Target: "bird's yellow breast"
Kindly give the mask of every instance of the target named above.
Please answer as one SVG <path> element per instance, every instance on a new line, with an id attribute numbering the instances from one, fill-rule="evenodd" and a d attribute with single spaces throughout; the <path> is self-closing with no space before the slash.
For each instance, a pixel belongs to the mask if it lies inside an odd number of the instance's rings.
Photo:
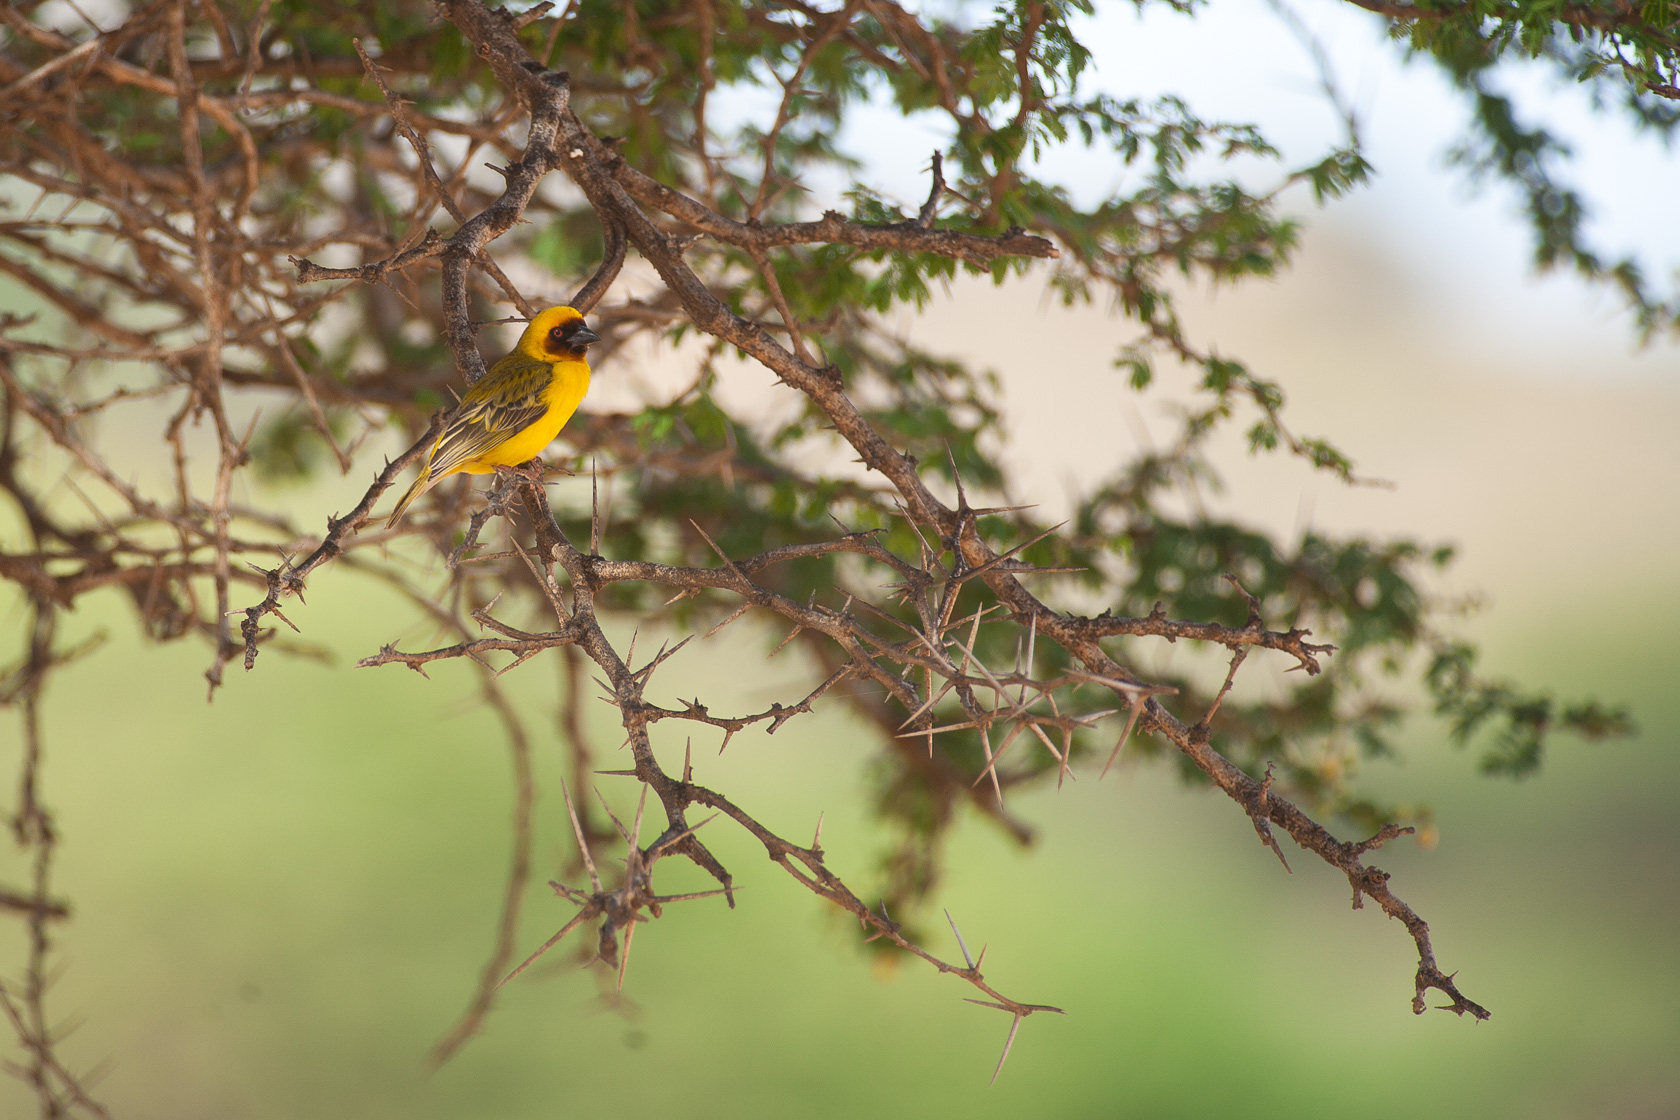
<path id="1" fill-rule="evenodd" d="M 461 470 L 477 474 L 493 473 L 497 466 L 517 466 L 537 456 L 555 437 L 575 412 L 589 388 L 590 370 L 586 361 L 563 361 L 553 363 L 553 376 L 545 395 L 547 409 L 538 420 L 482 454 L 462 465 Z"/>

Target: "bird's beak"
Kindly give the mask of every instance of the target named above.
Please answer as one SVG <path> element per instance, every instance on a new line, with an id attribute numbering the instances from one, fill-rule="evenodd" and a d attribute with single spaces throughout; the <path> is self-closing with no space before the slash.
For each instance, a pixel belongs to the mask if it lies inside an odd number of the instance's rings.
<path id="1" fill-rule="evenodd" d="M 571 333 L 567 341 L 573 346 L 579 348 L 602 341 L 601 337 L 588 327 L 584 326 Z"/>

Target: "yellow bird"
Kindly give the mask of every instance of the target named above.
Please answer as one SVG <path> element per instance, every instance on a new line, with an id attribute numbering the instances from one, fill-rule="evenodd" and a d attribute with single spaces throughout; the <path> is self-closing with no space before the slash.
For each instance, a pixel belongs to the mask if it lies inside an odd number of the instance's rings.
<path id="1" fill-rule="evenodd" d="M 546 309 L 531 320 L 513 351 L 500 359 L 466 392 L 431 448 L 420 474 L 402 497 L 386 525 L 393 527 L 411 503 L 448 475 L 462 471 L 479 474 L 494 473 L 498 467 L 514 467 L 535 457 L 550 443 L 574 413 L 591 383 L 586 347 L 601 340 L 574 307 L 560 306 Z"/>

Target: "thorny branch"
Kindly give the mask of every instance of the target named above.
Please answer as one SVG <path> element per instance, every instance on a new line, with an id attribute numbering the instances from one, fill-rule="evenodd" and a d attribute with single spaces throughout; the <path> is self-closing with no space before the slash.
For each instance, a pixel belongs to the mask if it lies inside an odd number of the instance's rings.
<path id="1" fill-rule="evenodd" d="M 748 726 L 775 732 L 837 698 L 878 724 L 894 760 L 932 791 L 942 813 L 966 802 L 1023 841 L 1031 833 L 1006 810 L 1006 791 L 1053 770 L 1061 782 L 1092 756 L 1086 739 L 1117 734 L 1110 765 L 1135 733 L 1170 744 L 1250 817 L 1261 841 L 1285 860 L 1274 826 L 1348 879 L 1355 909 L 1368 898 L 1404 925 L 1418 950 L 1414 1010 L 1436 989 L 1455 1013 L 1487 1018 L 1437 966 L 1428 927 L 1364 858 L 1408 829 L 1388 824 L 1362 842 L 1342 842 L 1274 788 L 1271 764 L 1241 767 L 1220 746 L 1245 658 L 1271 650 L 1319 681 L 1334 650 L 1302 626 L 1268 629 L 1264 617 L 1296 619 L 1230 581 L 1248 609 L 1240 626 L 1149 613 L 1079 615 L 1053 608 L 1028 583 L 1065 571 L 1023 558 L 1059 529 L 1010 536 L 1012 507 L 972 508 L 953 454 L 954 505 L 935 494 L 928 469 L 891 437 L 833 354 L 857 338 L 855 325 L 814 313 L 780 267 L 810 252 L 928 258 L 983 271 L 1035 259 L 1112 286 L 1129 309 L 1152 304 L 1132 265 L 1194 260 L 1223 235 L 1168 209 L 1134 208 L 1132 256 L 1047 219 L 1036 234 L 1007 224 L 1014 171 L 1002 164 L 977 190 L 934 152 L 927 198 L 903 220 L 865 220 L 832 210 L 803 221 L 786 205 L 807 80 L 837 53 L 920 80 L 963 137 L 994 143 L 1044 110 L 1045 6 L 1027 5 L 1004 56 L 1021 90 L 1004 120 L 977 106 L 973 63 L 892 0 L 859 0 L 786 23 L 749 13 L 755 30 L 783 48 L 781 99 L 754 178 L 709 146 L 705 116 L 718 40 L 713 4 L 695 8 L 703 54 L 692 145 L 701 181 L 664 183 L 573 101 L 623 99 L 631 133 L 645 88 L 551 70 L 530 55 L 520 29 L 550 17 L 548 58 L 571 12 L 510 16 L 473 0 L 440 2 L 500 91 L 469 113 L 429 91 L 432 59 L 397 42 L 314 60 L 280 45 L 266 0 L 244 28 L 207 3 L 161 0 L 83 38 L 1 3 L 0 108 L 0 171 L 33 194 L 25 212 L 0 220 L 0 269 L 41 311 L 0 315 L 0 482 L 30 540 L 0 553 L 0 576 L 23 591 L 34 623 L 22 662 L 0 682 L 0 701 L 21 711 L 25 743 L 14 831 L 34 862 L 28 888 L 0 888 L 0 912 L 26 922 L 30 950 L 23 981 L 0 989 L 44 1115 L 105 1113 L 56 1057 L 45 1007 L 52 925 L 70 912 L 49 888 L 55 834 L 40 795 L 39 695 L 51 672 L 82 651 L 53 646 L 57 618 L 92 591 L 118 589 L 156 641 L 195 635 L 209 645 L 212 696 L 231 657 L 254 664 L 312 575 L 333 559 L 386 582 L 424 612 L 450 643 L 416 653 L 385 645 L 359 666 L 473 661 L 484 700 L 502 719 L 515 775 L 512 863 L 492 954 L 464 1016 L 433 1054 L 443 1061 L 479 1029 L 511 967 L 530 855 L 534 787 L 529 737 L 496 679 L 553 649 L 573 679 L 563 721 L 580 798 L 586 770 L 580 683 L 586 657 L 620 718 L 639 780 L 664 822 L 645 846 L 639 807 L 617 886 L 601 883 L 590 850 L 604 834 L 566 798 L 591 887 L 554 886 L 580 909 L 555 937 L 598 921 L 598 955 L 625 975 L 634 927 L 676 900 L 653 890 L 657 862 L 679 855 L 707 872 L 733 907 L 736 881 L 701 839 L 692 809 L 713 810 L 753 836 L 778 866 L 882 940 L 968 983 L 1011 1018 L 1005 1058 L 1025 1017 L 1055 1008 L 1002 996 L 958 937 L 964 965 L 944 961 L 828 869 L 819 836 L 803 847 L 774 833 L 725 795 L 661 768 L 650 729 L 671 720 L 721 731 L 719 751 Z M 374 505 L 436 438 L 451 389 L 484 373 L 476 332 L 509 303 L 524 317 L 562 295 L 525 296 L 491 256 L 492 243 L 554 207 L 538 190 L 558 170 L 601 231 L 601 259 L 569 301 L 602 325 L 604 363 L 631 338 L 698 328 L 712 358 L 733 348 L 800 394 L 808 427 L 831 429 L 869 473 L 864 479 L 820 480 L 735 445 L 650 446 L 633 417 L 579 416 L 566 437 L 607 462 L 607 514 L 596 503 L 586 552 L 536 483 L 501 478 L 477 506 L 470 486 L 439 486 L 399 529 L 372 531 Z M 786 628 L 823 670 L 804 696 L 744 714 L 719 714 L 700 699 L 654 704 L 647 690 L 678 644 L 638 667 L 607 638 L 600 616 L 650 601 L 653 587 L 690 607 L 728 611 L 705 638 L 742 617 Z M 792 484 L 880 515 L 871 528 L 731 554 L 718 519 L 695 515 L 683 528 L 702 562 L 604 557 L 614 476 L 629 470 L 743 486 Z M 247 499 L 243 471 L 277 446 L 251 402 L 296 404 L 292 433 L 314 432 L 343 471 L 396 418 L 412 441 L 321 534 L 306 533 Z M 1224 683 L 1193 724 L 1167 707 L 1176 686 L 1150 680 L 1104 639 L 1200 642 L 1230 656 Z M 325 110 L 352 121 L 369 169 L 333 220 L 308 221 L 291 196 L 317 175 L 327 146 L 305 123 Z M 142 482 L 97 440 L 96 425 L 141 407 L 161 410 L 170 477 Z M 99 115 L 117 95 L 151 99 L 167 159 L 129 158 Z M 402 538 L 429 541 L 450 572 L 447 592 L 431 596 L 373 558 Z M 325 344 L 325 316 L 352 308 L 376 327 L 377 361 L 365 364 L 355 338 Z M 606 303 L 632 249 L 662 282 L 658 294 Z M 1278 438 L 1304 456 L 1320 451 L 1284 428 L 1265 385 L 1237 376 Z M 1212 370 L 1166 313 L 1139 317 L 1166 349 Z M 831 570 L 833 595 L 790 594 L 789 570 Z M 415 321 L 444 326 L 428 359 L 395 341 Z M 76 504 L 38 488 L 24 463 L 59 470 Z M 479 156 L 501 158 L 499 187 L 478 185 Z M 1431 18 L 1404 5 L 1361 4 L 1404 19 Z M 550 618 L 532 624 L 509 612 L 535 601 Z M 935 747 L 968 736 L 973 758 Z M 629 26 L 630 54 L 654 50 Z M 991 651 L 1014 640 L 1015 664 Z"/>
<path id="2" fill-rule="evenodd" d="M 1251 596 L 1249 620 L 1240 628 L 1169 620 L 1159 608 L 1145 619 L 1064 616 L 1038 601 L 975 529 L 975 512 L 962 502 L 953 510 L 929 492 L 912 463 L 878 436 L 827 368 L 813 366 L 784 300 L 771 287 L 796 353 L 783 349 L 763 327 L 726 309 L 683 261 L 680 245 L 641 209 L 642 202 L 747 252 L 764 269 L 764 248 L 818 238 L 847 244 L 890 238 L 892 246 L 962 256 L 975 250 L 962 242 L 926 243 L 926 222 L 891 230 L 858 230 L 834 214 L 798 229 L 739 225 L 633 171 L 573 114 L 564 88 L 532 65 L 504 22 L 472 2 L 444 5 L 506 87 L 531 108 L 536 136 L 556 135 L 558 163 L 586 194 L 606 228 L 623 234 L 651 264 L 700 328 L 753 356 L 811 399 L 868 466 L 887 477 L 915 523 L 931 528 L 956 565 L 953 571 L 892 556 L 866 533 L 735 561 L 720 551 L 721 566 L 702 570 L 581 554 L 565 537 L 539 488 L 520 485 L 541 556 L 563 569 L 573 594 L 569 608 L 548 570 L 537 571 L 555 611 L 557 627 L 547 634 L 516 633 L 482 615 L 503 636 L 413 655 L 387 648 L 363 664 L 404 663 L 416 668 L 431 660 L 501 651 L 516 654 L 516 664 L 550 646 L 577 646 L 602 670 L 635 758 L 635 776 L 660 799 L 668 824 L 661 838 L 632 858 L 625 884 L 612 893 L 559 890 L 583 907 L 557 936 L 601 916 L 603 956 L 611 962 L 614 929 L 630 932 L 640 908 L 658 906 L 649 884 L 658 857 L 682 853 L 715 877 L 728 895 L 734 881 L 694 833 L 685 813 L 694 804 L 717 809 L 748 830 L 791 875 L 940 970 L 963 975 L 1018 1020 L 1043 1007 L 1010 1000 L 984 984 L 976 969 L 947 965 L 905 938 L 896 922 L 870 909 L 823 866 L 820 851 L 783 841 L 722 795 L 665 773 L 653 753 L 648 728 L 662 719 L 686 719 L 724 729 L 724 738 L 757 721 L 778 729 L 847 676 L 869 680 L 914 713 L 910 722 L 928 736 L 958 727 L 1015 726 L 987 766 L 995 779 L 1000 756 L 1024 727 L 1067 769 L 1073 731 L 1111 713 L 1077 717 L 1031 711 L 1069 680 L 1039 681 L 1027 673 L 994 674 L 974 657 L 971 639 L 958 668 L 951 647 L 953 593 L 970 573 L 983 580 L 1016 622 L 1068 650 L 1087 670 L 1081 682 L 1105 685 L 1146 731 L 1165 735 L 1254 817 L 1262 836 L 1283 859 L 1265 824 L 1272 821 L 1348 876 L 1358 901 L 1367 894 L 1405 924 L 1419 948 L 1418 1009 L 1429 986 L 1447 993 L 1453 1010 L 1485 1017 L 1436 967 L 1426 925 L 1387 888 L 1385 874 L 1359 862 L 1367 847 L 1343 844 L 1270 789 L 1271 779 L 1257 783 L 1217 752 L 1210 744 L 1214 707 L 1197 727 L 1186 727 L 1161 706 L 1153 687 L 1110 658 L 1096 639 L 1119 634 L 1217 642 L 1233 650 L 1232 679 L 1251 646 L 1284 651 L 1311 674 L 1332 647 L 1307 642 L 1305 630 L 1268 631 Z M 672 710 L 647 703 L 643 693 L 662 655 L 635 671 L 609 643 L 596 620 L 596 598 L 604 587 L 627 580 L 653 580 L 687 595 L 720 590 L 832 640 L 846 660 L 805 701 L 744 717 L 717 717 L 698 699 Z M 789 600 L 753 580 L 751 575 L 779 562 L 843 552 L 862 554 L 898 572 L 930 625 L 907 636 L 879 634 L 847 611 Z M 907 683 L 905 671 L 917 669 L 942 678 L 968 715 L 962 724 L 935 728 L 930 700 Z M 510 181 L 538 164 L 532 145 Z M 952 591 L 938 607 L 927 596 L 937 586 Z M 453 322 L 465 321 L 464 302 L 449 309 Z M 994 239 L 982 239 L 989 253 L 1004 251 Z M 1059 751 L 1046 730 L 1064 735 Z"/>

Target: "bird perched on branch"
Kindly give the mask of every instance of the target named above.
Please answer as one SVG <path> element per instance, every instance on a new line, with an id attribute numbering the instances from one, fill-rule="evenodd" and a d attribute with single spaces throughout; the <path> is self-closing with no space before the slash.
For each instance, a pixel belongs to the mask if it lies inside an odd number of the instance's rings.
<path id="1" fill-rule="evenodd" d="M 485 375 L 467 391 L 430 449 L 421 472 L 398 503 L 386 526 L 394 526 L 410 504 L 447 476 L 460 471 L 481 474 L 519 465 L 535 457 L 550 443 L 574 413 L 591 383 L 586 347 L 601 340 L 575 308 L 560 306 L 546 309 L 531 320 L 514 349 L 491 366 Z"/>

